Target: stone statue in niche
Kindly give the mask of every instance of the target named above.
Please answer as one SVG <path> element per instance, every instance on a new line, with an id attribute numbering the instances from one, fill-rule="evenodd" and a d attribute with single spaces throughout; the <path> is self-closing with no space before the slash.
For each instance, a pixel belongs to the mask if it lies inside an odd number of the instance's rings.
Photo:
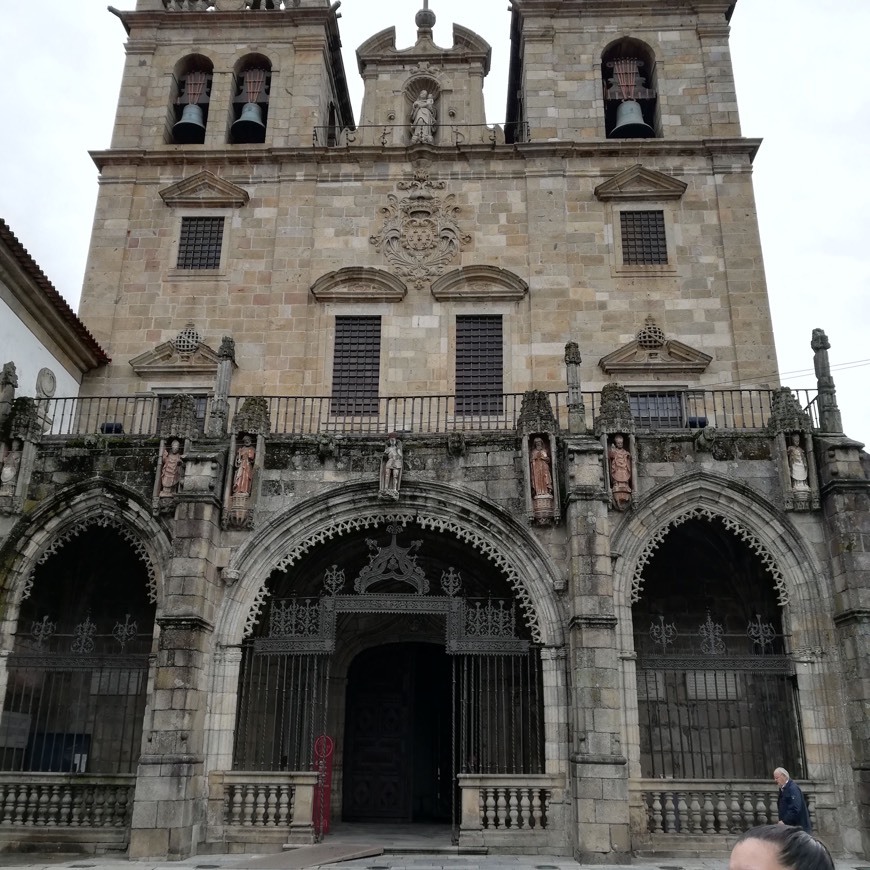
<path id="1" fill-rule="evenodd" d="M 620 434 L 615 434 L 608 451 L 608 457 L 611 491 L 613 498 L 614 506 L 619 510 L 624 510 L 630 505 L 632 494 L 632 458 L 630 453 L 624 446 L 624 437 Z"/>
<path id="2" fill-rule="evenodd" d="M 422 143 L 433 144 L 436 125 L 436 115 L 434 99 L 426 90 L 421 90 L 418 97 L 413 104 L 411 114 L 411 144 Z"/>
<path id="3" fill-rule="evenodd" d="M 234 463 L 235 471 L 232 486 L 232 496 L 237 497 L 246 497 L 251 494 L 253 479 L 254 461 L 256 454 L 256 450 L 249 435 L 245 435 L 237 448 Z"/>
<path id="4" fill-rule="evenodd" d="M 180 481 L 183 463 L 183 458 L 181 454 L 181 445 L 179 439 L 172 439 L 169 445 L 164 449 L 160 475 L 160 497 L 167 497 L 173 495 L 176 491 Z"/>
<path id="5" fill-rule="evenodd" d="M 22 455 L 21 446 L 21 441 L 17 438 L 12 440 L 10 448 L 6 454 L 0 467 L 0 495 L 11 496 L 15 494 L 15 485 L 19 474 Z"/>
<path id="6" fill-rule="evenodd" d="M 530 481 L 532 493 L 533 511 L 535 519 L 551 518 L 554 514 L 552 464 L 548 445 L 542 437 L 536 435 L 532 441 L 531 449 L 529 454 L 530 472 Z"/>
<path id="7" fill-rule="evenodd" d="M 381 459 L 379 483 L 379 496 L 385 499 L 398 500 L 403 468 L 403 455 L 401 442 L 392 434 L 388 439 Z"/>
<path id="8" fill-rule="evenodd" d="M 791 443 L 787 446 L 787 453 L 791 486 L 795 493 L 810 493 L 808 464 L 806 454 L 802 447 L 800 433 L 793 433 L 790 438 Z"/>

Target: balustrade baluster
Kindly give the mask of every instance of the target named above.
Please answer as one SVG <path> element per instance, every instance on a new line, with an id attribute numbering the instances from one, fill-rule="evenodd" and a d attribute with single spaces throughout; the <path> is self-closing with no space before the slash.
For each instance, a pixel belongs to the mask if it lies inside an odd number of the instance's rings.
<path id="1" fill-rule="evenodd" d="M 675 793 L 668 791 L 664 792 L 665 812 L 665 833 L 674 833 L 676 828 L 676 814 Z"/>
<path id="2" fill-rule="evenodd" d="M 507 823 L 507 812 L 506 789 L 500 787 L 497 791 L 497 802 L 496 813 L 497 819 L 496 823 L 499 828 L 505 828 Z"/>
<path id="3" fill-rule="evenodd" d="M 105 802 L 106 796 L 103 786 L 97 785 L 94 789 L 93 824 L 95 828 L 100 828 L 104 826 Z"/>
<path id="4" fill-rule="evenodd" d="M 742 831 L 741 820 L 741 808 L 739 794 L 736 790 L 731 794 L 731 804 L 730 808 L 731 812 L 730 824 L 729 828 L 732 833 L 739 833 Z"/>
<path id="5" fill-rule="evenodd" d="M 517 796 L 517 787 L 510 787 L 509 792 L 508 821 L 511 828 L 515 830 L 519 827 L 518 794 Z"/>
<path id="6" fill-rule="evenodd" d="M 47 806 L 47 793 L 42 785 L 33 783 L 30 793 L 29 805 L 31 817 L 31 824 L 35 826 L 45 826 L 45 809 Z"/>
<path id="7" fill-rule="evenodd" d="M 524 828 L 531 828 L 533 821 L 530 816 L 531 801 L 529 789 L 523 788 L 520 792 L 520 825 Z"/>
<path id="8" fill-rule="evenodd" d="M 495 828 L 495 808 L 496 804 L 495 797 L 495 790 L 491 788 L 487 788 L 485 791 L 485 828 Z"/>
<path id="9" fill-rule="evenodd" d="M 72 788 L 68 785 L 64 785 L 61 795 L 58 824 L 66 827 L 70 826 L 71 822 Z"/>
<path id="10" fill-rule="evenodd" d="M 14 783 L 10 783 L 5 786 L 5 791 L 3 809 L 3 824 L 6 825 L 12 824 L 15 811 L 15 805 L 16 787 Z"/>
<path id="11" fill-rule="evenodd" d="M 71 789 L 71 804 L 70 827 L 79 827 L 81 820 L 81 812 L 83 796 L 83 788 L 72 784 Z"/>
<path id="12" fill-rule="evenodd" d="M 278 797 L 277 824 L 281 826 L 289 824 L 291 820 L 289 816 L 289 786 L 283 784 L 279 786 Z"/>
<path id="13" fill-rule="evenodd" d="M 752 799 L 752 796 L 750 792 L 745 792 L 743 796 L 743 822 L 744 830 L 755 826 L 755 811 Z"/>
<path id="14" fill-rule="evenodd" d="M 14 825 L 23 825 L 26 813 L 27 803 L 29 791 L 27 783 L 23 782 L 19 784 L 15 818 Z"/>
<path id="15" fill-rule="evenodd" d="M 125 827 L 128 821 L 127 817 L 129 801 L 129 791 L 127 786 L 121 786 L 118 790 L 117 804 L 115 825 L 119 827 Z"/>
<path id="16" fill-rule="evenodd" d="M 775 792 L 768 795 L 769 817 L 772 821 L 778 820 L 779 814 L 777 793 Z"/>
<path id="17" fill-rule="evenodd" d="M 233 784 L 229 786 L 229 805 L 228 816 L 229 824 L 234 825 L 239 825 L 241 820 L 242 800 L 242 792 L 239 784 Z"/>
<path id="18" fill-rule="evenodd" d="M 544 827 L 544 789 L 534 788 L 532 792 L 532 815 L 535 829 L 539 830 Z"/>
<path id="19" fill-rule="evenodd" d="M 277 824 L 276 812 L 277 806 L 277 784 L 270 784 L 268 787 L 268 792 L 266 800 L 266 813 L 265 824 L 269 827 L 275 827 Z"/>
<path id="20" fill-rule="evenodd" d="M 676 795 L 676 806 L 677 810 L 676 825 L 676 831 L 679 833 L 687 833 L 690 828 L 689 810 L 685 792 L 678 792 Z"/>
<path id="21" fill-rule="evenodd" d="M 703 831 L 702 824 L 702 809 L 700 796 L 698 792 L 692 792 L 690 798 L 691 831 L 694 833 L 700 833 Z"/>
<path id="22" fill-rule="evenodd" d="M 242 823 L 243 826 L 252 826 L 253 822 L 254 806 L 254 786 L 247 784 L 244 787 L 244 809 Z"/>
<path id="23" fill-rule="evenodd" d="M 258 827 L 264 826 L 265 822 L 264 820 L 266 808 L 266 789 L 262 784 L 256 785 L 256 800 L 253 824 Z"/>
<path id="24" fill-rule="evenodd" d="M 703 797 L 703 815 L 704 819 L 703 824 L 703 831 L 707 834 L 712 834 L 716 832 L 715 812 L 713 800 L 713 792 L 705 791 Z"/>
<path id="25" fill-rule="evenodd" d="M 663 833 L 662 793 L 657 791 L 652 794 L 651 823 L 652 832 L 657 833 Z"/>
<path id="26" fill-rule="evenodd" d="M 761 825 L 769 823 L 769 819 L 765 799 L 765 792 L 756 792 L 756 810 L 757 824 Z"/>
<path id="27" fill-rule="evenodd" d="M 728 813 L 727 792 L 718 792 L 717 813 L 717 832 L 722 833 L 727 833 L 729 829 L 728 820 Z"/>
<path id="28" fill-rule="evenodd" d="M 57 826 L 57 821 L 60 805 L 59 784 L 52 784 L 48 802 L 46 824 L 48 826 Z"/>

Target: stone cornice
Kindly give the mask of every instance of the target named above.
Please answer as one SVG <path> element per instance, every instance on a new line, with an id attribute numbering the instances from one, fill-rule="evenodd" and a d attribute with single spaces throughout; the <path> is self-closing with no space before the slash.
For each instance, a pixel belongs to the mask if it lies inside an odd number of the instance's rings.
<path id="1" fill-rule="evenodd" d="M 833 615 L 833 621 L 836 626 L 840 626 L 859 623 L 858 624 L 870 622 L 870 608 L 852 608 Z"/>
<path id="2" fill-rule="evenodd" d="M 489 161 L 494 158 L 515 159 L 618 157 L 635 164 L 641 158 L 681 156 L 686 157 L 701 156 L 707 158 L 725 155 L 747 157 L 752 162 L 763 140 L 752 138 L 710 138 L 702 139 L 610 140 L 576 141 L 568 140 L 497 145 L 487 144 L 472 144 L 428 147 L 427 154 L 432 160 L 454 161 L 458 154 L 474 155 L 478 153 Z M 100 171 L 109 166 L 154 165 L 180 165 L 189 167 L 191 163 L 231 165 L 244 165 L 270 163 L 359 163 L 366 159 L 381 162 L 387 157 L 406 162 L 410 149 L 404 146 L 389 147 L 360 145 L 349 148 L 241 148 L 233 146 L 217 149 L 170 147 L 156 149 L 114 149 L 90 152 L 91 158 Z"/>

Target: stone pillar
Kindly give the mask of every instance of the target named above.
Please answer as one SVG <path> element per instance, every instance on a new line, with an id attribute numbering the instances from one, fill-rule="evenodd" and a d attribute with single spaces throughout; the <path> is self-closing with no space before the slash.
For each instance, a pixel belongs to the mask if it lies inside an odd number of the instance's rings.
<path id="1" fill-rule="evenodd" d="M 184 858 L 195 853 L 206 817 L 206 790 L 204 780 L 204 739 L 208 689 L 206 679 L 212 651 L 213 617 L 222 586 L 214 560 L 220 527 L 220 464 L 213 454 L 201 454 L 187 453 L 185 476 L 175 512 L 173 551 L 165 579 L 164 607 L 157 617 L 160 633 L 154 669 L 151 705 L 147 712 L 132 815 L 129 858 L 159 857 Z"/>
<path id="2" fill-rule="evenodd" d="M 573 435 L 585 435 L 587 430 L 585 419 L 585 407 L 582 395 L 582 389 L 580 373 L 580 365 L 582 361 L 577 342 L 568 342 L 565 347 L 565 360 L 567 372 L 568 402 L 568 434 Z"/>
<path id="3" fill-rule="evenodd" d="M 4 425 L 12 411 L 12 407 L 15 397 L 15 391 L 18 385 L 16 369 L 15 363 L 11 361 L 4 364 L 0 376 L 0 439 L 4 434 Z"/>
<path id="4" fill-rule="evenodd" d="M 852 745 L 851 774 L 854 785 L 857 816 L 853 826 L 848 813 L 840 813 L 844 849 L 857 854 L 870 854 L 870 482 L 865 478 L 860 456 L 864 445 L 841 434 L 842 424 L 827 354 L 830 345 L 824 332 L 817 328 L 813 332 L 812 345 L 819 392 L 820 426 L 824 434 L 815 436 L 815 452 L 819 466 L 819 480 L 832 579 L 833 617 L 840 654 L 846 703 L 845 714 Z"/>
<path id="5" fill-rule="evenodd" d="M 814 352 L 814 366 L 817 379 L 819 412 L 821 431 L 828 433 L 842 433 L 843 429 L 840 411 L 837 404 L 836 391 L 827 352 L 831 345 L 823 329 L 814 329 L 812 335 L 811 346 Z"/>
<path id="6" fill-rule="evenodd" d="M 235 366 L 235 349 L 234 340 L 228 336 L 224 336 L 218 351 L 219 360 L 217 369 L 214 392 L 210 407 L 206 434 L 211 437 L 219 437 L 226 434 L 229 408 L 228 399 L 233 370 Z"/>
<path id="7" fill-rule="evenodd" d="M 573 840 L 575 859 L 585 863 L 627 859 L 630 851 L 628 768 L 620 738 L 623 730 L 620 685 L 620 665 L 614 609 L 608 494 L 604 485 L 601 442 L 591 438 L 572 438 L 567 443 L 568 463 L 566 526 L 570 544 L 571 615 L 569 637 L 570 657 L 569 672 L 572 702 L 571 775 L 576 827 Z"/>

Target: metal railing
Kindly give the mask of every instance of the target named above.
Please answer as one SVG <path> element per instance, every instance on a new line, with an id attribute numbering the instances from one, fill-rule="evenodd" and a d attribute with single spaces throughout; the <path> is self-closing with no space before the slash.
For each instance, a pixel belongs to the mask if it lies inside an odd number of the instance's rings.
<path id="1" fill-rule="evenodd" d="M 436 395 L 404 396 L 360 399 L 324 396 L 267 396 L 271 432 L 276 435 L 395 434 L 435 434 L 515 431 L 524 397 L 523 392 L 474 396 Z M 630 392 L 630 402 L 637 432 L 690 431 L 708 427 L 724 430 L 763 430 L 770 422 L 773 390 L 736 390 L 687 390 Z M 37 399 L 37 411 L 44 434 L 63 436 L 121 435 L 154 436 L 160 434 L 161 396 L 130 396 Z M 566 431 L 568 424 L 568 392 L 549 392 L 549 401 L 559 430 Z M 819 426 L 816 392 L 800 390 L 793 393 L 815 429 Z M 600 411 L 600 393 L 584 392 L 582 416 L 590 432 Z M 229 398 L 229 425 L 248 397 L 238 396 Z"/>
<path id="2" fill-rule="evenodd" d="M 414 144 L 412 124 L 391 123 L 376 125 L 360 125 L 355 127 L 318 126 L 313 129 L 313 146 L 330 148 L 371 147 L 405 147 Z M 499 124 L 439 124 L 429 144 L 437 146 L 457 146 L 480 144 L 491 146 L 529 141 L 530 133 L 527 122 L 504 122 Z"/>

